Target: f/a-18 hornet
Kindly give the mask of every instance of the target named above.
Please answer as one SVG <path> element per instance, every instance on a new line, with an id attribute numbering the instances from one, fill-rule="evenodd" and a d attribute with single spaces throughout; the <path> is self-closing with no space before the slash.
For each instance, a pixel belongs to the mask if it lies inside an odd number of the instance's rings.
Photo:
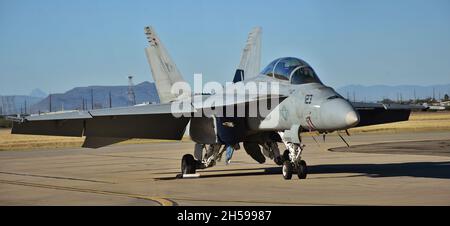
<path id="1" fill-rule="evenodd" d="M 190 138 L 195 142 L 194 155 L 186 154 L 181 158 L 181 172 L 185 174 L 194 174 L 196 170 L 214 166 L 228 145 L 238 148 L 241 142 L 246 152 L 259 163 L 264 163 L 268 157 L 281 166 L 284 179 L 290 179 L 295 172 L 301 180 L 307 177 L 307 164 L 302 158 L 302 152 L 306 147 L 302 144 L 301 133 L 314 131 L 324 135 L 336 131 L 345 131 L 349 128 L 408 120 L 411 110 L 414 106 L 351 102 L 340 95 L 334 89 L 323 84 L 313 69 L 307 62 L 295 57 L 283 57 L 274 60 L 260 72 L 261 28 L 257 27 L 250 32 L 232 82 L 224 86 L 210 85 L 209 89 L 195 86 L 193 91 L 185 81 L 152 27 L 144 27 L 148 42 L 148 46 L 145 50 L 160 100 L 159 104 L 145 104 L 116 108 L 55 112 L 17 117 L 13 119 L 12 134 L 30 134 L 86 137 L 83 147 L 97 148 L 133 138 L 181 140 L 188 128 Z M 284 143 L 285 149 L 281 155 L 278 143 Z"/>

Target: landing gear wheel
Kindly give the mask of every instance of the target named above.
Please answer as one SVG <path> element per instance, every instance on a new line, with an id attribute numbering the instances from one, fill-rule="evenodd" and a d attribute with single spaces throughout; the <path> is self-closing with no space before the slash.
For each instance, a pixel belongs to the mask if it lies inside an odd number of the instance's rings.
<path id="1" fill-rule="evenodd" d="M 278 165 L 282 165 L 283 163 L 283 157 L 282 156 L 278 156 L 274 158 L 274 162 Z"/>
<path id="2" fill-rule="evenodd" d="M 289 155 L 289 150 L 285 150 L 283 153 L 282 157 L 283 161 L 289 161 L 290 160 Z"/>
<path id="3" fill-rule="evenodd" d="M 305 161 L 303 160 L 302 159 L 298 165 L 298 170 L 297 174 L 299 179 L 306 179 L 307 175 L 307 165 Z"/>
<path id="4" fill-rule="evenodd" d="M 195 174 L 196 170 L 197 161 L 194 158 L 191 154 L 187 154 L 182 157 L 181 166 L 181 173 L 184 174 Z"/>
<path id="5" fill-rule="evenodd" d="M 288 161 L 286 161 L 283 163 L 282 170 L 283 178 L 286 180 L 290 180 L 292 177 L 293 168 L 292 164 Z"/>

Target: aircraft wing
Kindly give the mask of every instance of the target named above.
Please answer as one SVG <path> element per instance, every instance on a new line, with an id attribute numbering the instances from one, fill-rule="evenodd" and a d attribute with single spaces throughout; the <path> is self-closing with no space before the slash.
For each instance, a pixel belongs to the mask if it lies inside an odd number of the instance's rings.
<path id="1" fill-rule="evenodd" d="M 423 106 L 415 105 L 392 104 L 370 103 L 354 102 L 350 102 L 353 106 L 358 112 L 360 116 L 360 122 L 355 127 L 367 126 L 372 125 L 388 123 L 396 122 L 401 121 L 407 121 L 409 118 L 411 110 L 415 109 L 417 110 L 425 108 Z"/>
<path id="2" fill-rule="evenodd" d="M 218 94 L 214 95 L 202 95 L 196 99 L 201 101 L 195 101 L 196 98 L 189 98 L 168 103 L 158 104 L 141 105 L 126 107 L 100 109 L 85 111 L 77 111 L 55 112 L 37 115 L 33 115 L 21 118 L 14 118 L 13 123 L 12 134 L 26 134 L 81 137 L 86 135 L 85 147 L 93 147 L 102 146 L 119 142 L 127 139 L 136 138 L 181 140 L 185 132 L 186 126 L 195 112 L 210 108 L 225 108 L 232 107 L 234 110 L 237 105 L 247 104 L 258 101 L 266 101 L 272 98 L 284 98 L 279 96 L 245 96 L 241 98 L 234 99 L 228 98 L 226 94 Z M 205 106 L 201 104 L 202 101 L 212 103 L 212 104 Z"/>
<path id="3" fill-rule="evenodd" d="M 92 138 L 140 138 L 180 140 L 184 133 L 187 124 L 190 118 L 184 117 L 176 117 L 172 114 L 171 103 L 157 104 L 94 110 L 84 111 L 57 112 L 38 115 L 33 115 L 22 118 L 17 118 L 13 123 L 12 134 L 19 134 L 51 135 L 60 136 L 72 136 L 79 137 L 84 136 Z M 193 111 L 192 108 L 187 111 Z"/>

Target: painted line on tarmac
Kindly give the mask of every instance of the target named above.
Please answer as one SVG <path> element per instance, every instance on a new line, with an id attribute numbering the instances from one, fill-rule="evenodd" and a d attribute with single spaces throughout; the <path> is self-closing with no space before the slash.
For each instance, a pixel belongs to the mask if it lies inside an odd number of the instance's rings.
<path id="1" fill-rule="evenodd" d="M 89 179 L 85 179 L 69 177 L 52 176 L 46 175 L 40 175 L 34 174 L 22 173 L 6 172 L 0 171 L 0 174 L 13 175 L 19 176 L 36 177 L 44 178 L 57 179 L 69 180 L 80 181 L 90 182 L 101 183 L 111 184 L 115 184 L 116 183 L 105 181 L 93 180 Z"/>
<path id="2" fill-rule="evenodd" d="M 18 181 L 4 180 L 0 179 L 0 183 L 25 186 L 42 188 L 60 190 L 77 192 L 81 192 L 95 194 L 109 195 L 133 198 L 145 200 L 155 202 L 162 206 L 175 206 L 178 204 L 170 199 L 159 197 L 153 197 L 142 195 L 134 194 L 119 192 L 106 191 L 90 189 L 82 188 L 78 188 L 61 186 L 42 184 L 33 183 Z"/>

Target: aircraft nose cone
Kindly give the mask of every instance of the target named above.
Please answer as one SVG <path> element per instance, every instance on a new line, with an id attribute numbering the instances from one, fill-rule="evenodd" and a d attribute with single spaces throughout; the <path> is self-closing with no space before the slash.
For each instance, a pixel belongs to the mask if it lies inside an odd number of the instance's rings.
<path id="1" fill-rule="evenodd" d="M 333 99 L 322 104 L 321 109 L 320 107 L 321 113 L 321 121 L 322 125 L 325 130 L 338 130 L 347 129 L 356 125 L 359 123 L 359 115 L 353 108 L 349 102 L 343 99 Z"/>
<path id="2" fill-rule="evenodd" d="M 359 120 L 359 117 L 354 110 L 352 110 L 346 114 L 345 118 L 346 124 L 350 127 L 355 125 L 358 124 Z"/>

